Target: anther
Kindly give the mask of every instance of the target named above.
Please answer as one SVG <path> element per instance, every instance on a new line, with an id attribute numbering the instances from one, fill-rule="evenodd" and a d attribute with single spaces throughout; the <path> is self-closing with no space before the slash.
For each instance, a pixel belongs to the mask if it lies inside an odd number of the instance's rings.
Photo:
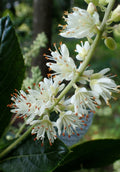
<path id="1" fill-rule="evenodd" d="M 78 113 L 75 113 L 76 116 L 78 116 Z"/>
<path id="2" fill-rule="evenodd" d="M 38 139 L 35 137 L 34 140 L 35 141 Z"/>
<path id="3" fill-rule="evenodd" d="M 83 125 L 86 126 L 88 125 L 84 123 Z"/>
<path id="4" fill-rule="evenodd" d="M 69 138 L 72 136 L 68 135 Z"/>
<path id="5" fill-rule="evenodd" d="M 62 133 L 63 136 L 65 136 L 65 133 Z"/>

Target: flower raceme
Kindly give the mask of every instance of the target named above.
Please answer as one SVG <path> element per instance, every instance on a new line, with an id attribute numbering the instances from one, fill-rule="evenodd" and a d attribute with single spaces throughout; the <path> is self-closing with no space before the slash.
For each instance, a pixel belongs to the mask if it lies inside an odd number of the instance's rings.
<path id="1" fill-rule="evenodd" d="M 33 125 L 32 135 L 36 134 L 35 140 L 40 138 L 43 146 L 45 137 L 46 135 L 48 139 L 51 146 L 58 135 L 63 135 L 68 134 L 68 137 L 75 134 L 80 135 L 78 133 L 78 129 L 82 130 L 84 127 L 82 126 L 87 126 L 87 122 L 90 115 L 96 111 L 96 108 L 99 108 L 101 104 L 101 98 L 103 98 L 107 105 L 111 106 L 110 105 L 109 101 L 112 97 L 112 92 L 119 92 L 118 87 L 114 81 L 110 76 L 105 74 L 111 69 L 108 68 L 104 69 L 97 73 L 96 73 L 91 69 L 88 70 L 87 63 L 84 65 L 87 60 L 89 56 L 89 52 L 92 47 L 90 39 L 98 32 L 100 24 L 99 17 L 98 13 L 93 9 L 96 9 L 92 7 L 92 12 L 89 5 L 88 11 L 75 7 L 73 8 L 73 12 L 69 14 L 67 11 L 65 14 L 68 17 L 63 17 L 68 25 L 62 26 L 63 30 L 60 35 L 64 37 L 75 38 L 80 38 L 89 37 L 88 41 L 82 42 L 76 45 L 76 49 L 75 52 L 77 52 L 76 58 L 77 64 L 74 60 L 70 55 L 68 48 L 65 44 L 60 43 L 60 48 L 57 48 L 55 43 L 54 46 L 55 50 L 53 52 L 50 48 L 51 56 L 44 54 L 47 59 L 51 61 L 46 64 L 51 72 L 51 69 L 54 73 L 48 75 L 48 79 L 44 77 L 44 80 L 39 83 L 39 88 L 33 89 L 28 88 L 27 92 L 21 90 L 14 93 L 11 98 L 12 102 L 8 107 L 12 108 L 10 112 L 16 113 L 17 117 L 20 117 L 25 119 L 26 124 Z M 70 92 L 70 97 L 65 96 L 72 87 L 72 92 Z M 54 119 L 51 116 L 51 112 L 55 112 L 56 115 Z M 67 81 L 67 87 L 65 87 L 64 81 Z M 85 71 L 80 69 L 84 67 Z"/>
<path id="2" fill-rule="evenodd" d="M 49 140 L 51 146 L 57 136 L 62 134 L 64 136 L 66 132 L 69 138 L 73 134 L 77 133 L 78 129 L 82 129 L 82 125 L 87 126 L 87 116 L 89 117 L 91 112 L 93 113 L 97 110 L 95 109 L 100 107 L 101 103 L 100 97 L 102 97 L 109 106 L 109 100 L 112 96 L 112 92 L 119 92 L 118 88 L 114 81 L 106 74 L 110 69 L 108 68 L 104 69 L 97 73 L 92 70 L 85 70 L 81 76 L 77 79 L 76 83 L 77 84 L 73 83 L 74 92 L 73 95 L 69 98 L 64 97 L 58 101 L 59 93 L 65 88 L 65 84 L 62 84 L 61 81 L 65 80 L 69 81 L 73 79 L 75 75 L 77 75 L 82 66 L 83 60 L 80 58 L 75 58 L 81 61 L 79 66 L 77 68 L 73 59 L 69 55 L 69 50 L 65 44 L 60 44 L 60 48 L 59 52 L 55 45 L 56 50 L 54 51 L 51 50 L 51 56 L 47 56 L 50 60 L 54 60 L 55 63 L 49 62 L 47 64 L 51 69 L 55 71 L 56 77 L 47 79 L 47 77 L 39 83 L 39 89 L 32 89 L 28 88 L 27 92 L 21 91 L 13 94 L 11 100 L 14 102 L 7 106 L 12 107 L 11 112 L 16 113 L 20 117 L 25 118 L 26 124 L 33 125 L 32 134 L 36 134 L 35 139 L 40 139 L 44 144 L 45 132 Z M 79 47 L 77 47 L 79 51 L 79 56 L 82 57 L 88 53 L 90 46 L 87 41 L 85 44 Z M 55 111 L 57 119 L 55 121 L 51 121 L 50 115 L 51 116 L 51 111 Z M 85 87 L 86 83 L 91 89 L 87 90 Z M 84 87 L 80 86 L 84 83 Z M 85 117 L 84 121 L 81 119 Z M 87 55 L 84 57 L 87 58 Z"/>
<path id="3" fill-rule="evenodd" d="M 65 12 L 65 15 L 68 17 L 64 17 L 65 21 L 68 24 L 61 26 L 63 25 L 59 25 L 61 28 L 62 26 L 63 31 L 61 31 L 60 35 L 64 37 L 71 38 L 77 38 L 92 37 L 96 34 L 100 24 L 99 17 L 98 13 L 96 11 L 92 14 L 90 14 L 87 10 L 81 9 L 77 7 L 74 7 L 72 13 Z"/>

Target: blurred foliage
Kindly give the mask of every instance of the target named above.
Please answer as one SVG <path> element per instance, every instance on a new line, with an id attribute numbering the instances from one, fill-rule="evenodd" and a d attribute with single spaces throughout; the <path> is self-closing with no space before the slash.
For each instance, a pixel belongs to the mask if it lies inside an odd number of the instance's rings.
<path id="1" fill-rule="evenodd" d="M 31 47 L 24 47 L 23 50 L 24 55 L 23 56 L 25 64 L 25 65 L 30 67 L 31 65 L 32 58 L 34 58 L 38 56 L 39 52 L 41 47 L 45 47 L 47 42 L 47 38 L 45 34 L 43 33 L 39 33 L 41 34 L 38 34 L 36 38 L 30 46 Z"/>
<path id="2" fill-rule="evenodd" d="M 12 3 L 14 2 L 8 3 L 6 1 L 6 7 L 3 12 L 2 15 L 2 17 L 7 16 L 9 15 L 13 23 L 16 30 L 17 34 L 19 38 L 20 43 L 23 44 L 24 41 L 25 43 L 25 40 L 33 38 L 31 37 L 32 35 L 32 23 L 33 13 L 33 9 L 30 5 L 28 2 L 28 4 L 24 2 L 20 3 L 18 2 L 20 1 L 15 1 L 17 2 Z"/>
<path id="3" fill-rule="evenodd" d="M 39 88 L 39 83 L 42 79 L 41 72 L 38 66 L 35 66 L 31 68 L 31 70 L 32 76 L 30 77 L 27 76 L 23 81 L 22 89 L 25 90 L 29 89 L 27 88 L 29 87 L 33 89 L 35 88 L 36 90 L 38 86 Z"/>

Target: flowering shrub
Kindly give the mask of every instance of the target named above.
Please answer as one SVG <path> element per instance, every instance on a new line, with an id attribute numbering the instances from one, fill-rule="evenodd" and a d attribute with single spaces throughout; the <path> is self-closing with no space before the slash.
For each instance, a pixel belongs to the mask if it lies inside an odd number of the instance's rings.
<path id="1" fill-rule="evenodd" d="M 114 0 L 104 2 L 100 0 L 97 4 L 92 1 L 88 2 L 87 0 L 88 5 L 87 10 L 76 7 L 74 7 L 72 13 L 65 12 L 65 18 L 66 25 L 58 25 L 63 29 L 60 31 L 60 35 L 67 38 L 76 38 L 78 39 L 85 38 L 88 40 L 76 45 L 76 58 L 77 64 L 75 61 L 70 55 L 68 47 L 63 43 L 61 41 L 59 49 L 54 43 L 54 50 L 50 50 L 51 56 L 44 54 L 45 58 L 48 59 L 47 65 L 49 68 L 50 73 L 48 74 L 48 78 L 44 78 L 44 80 L 39 83 L 39 87 L 34 87 L 34 89 L 29 87 L 26 91 L 20 90 L 21 91 L 16 90 L 12 95 L 11 102 L 13 103 L 6 105 L 11 108 L 11 112 L 16 114 L 16 117 L 24 119 L 26 124 L 31 126 L 22 136 L 23 138 L 31 132 L 32 135 L 35 135 L 34 140 L 40 140 L 42 146 L 44 146 L 47 138 L 51 146 L 56 142 L 56 138 L 67 135 L 69 138 L 73 135 L 80 136 L 78 130 L 85 130 L 84 135 L 86 132 L 86 127 L 92 123 L 88 120 L 93 118 L 93 113 L 95 113 L 97 108 L 101 107 L 103 100 L 110 107 L 110 99 L 116 99 L 113 95 L 113 93 L 119 93 L 120 91 L 112 76 L 108 74 L 111 68 L 106 68 L 96 73 L 96 72 L 88 66 L 92 57 L 95 49 L 98 43 L 101 38 L 105 40 L 106 45 L 113 45 L 112 43 L 113 39 L 107 39 L 109 36 L 109 32 L 112 31 L 112 27 L 109 26 L 117 21 L 118 22 L 120 20 L 116 11 L 118 11 L 118 8 L 112 11 Z M 104 19 L 100 21 L 96 6 L 96 5 L 105 12 Z M 52 118 L 52 113 L 55 112 L 56 116 L 53 120 Z M 73 90 L 70 98 L 68 95 L 71 89 Z M 1 157 L 7 153 L 3 151 L 1 154 Z"/>

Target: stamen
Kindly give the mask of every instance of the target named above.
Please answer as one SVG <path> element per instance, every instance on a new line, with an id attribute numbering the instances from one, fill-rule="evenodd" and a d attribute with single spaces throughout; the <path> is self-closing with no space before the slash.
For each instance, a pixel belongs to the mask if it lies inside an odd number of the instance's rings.
<path id="1" fill-rule="evenodd" d="M 88 125 L 84 123 L 83 125 L 86 126 Z"/>
<path id="2" fill-rule="evenodd" d="M 111 109 L 111 104 L 110 104 L 108 99 L 106 103 Z"/>
<path id="3" fill-rule="evenodd" d="M 51 140 L 49 143 L 51 147 L 52 145 Z"/>
<path id="4" fill-rule="evenodd" d="M 59 43 L 61 47 L 62 44 L 62 41 Z"/>
<path id="5" fill-rule="evenodd" d="M 26 100 L 28 99 L 24 96 L 23 95 L 22 93 L 21 96 Z"/>
<path id="6" fill-rule="evenodd" d="M 100 109 L 101 107 L 100 106 L 96 106 L 96 108 Z"/>
<path id="7" fill-rule="evenodd" d="M 24 92 L 29 93 L 29 91 L 27 90 Z"/>
<path id="8" fill-rule="evenodd" d="M 46 55 L 45 58 L 46 59 L 48 60 L 49 59 Z"/>
<path id="9" fill-rule="evenodd" d="M 65 136 L 65 133 L 62 133 L 63 136 Z"/>
<path id="10" fill-rule="evenodd" d="M 31 135 L 35 135 L 35 133 L 31 133 Z"/>
<path id="11" fill-rule="evenodd" d="M 34 140 L 35 141 L 38 139 L 35 137 Z"/>
<path id="12" fill-rule="evenodd" d="M 68 11 L 64 11 L 64 15 L 68 15 Z"/>
<path id="13" fill-rule="evenodd" d="M 43 147 L 44 143 L 43 145 L 43 141 L 41 144 L 41 147 Z"/>

